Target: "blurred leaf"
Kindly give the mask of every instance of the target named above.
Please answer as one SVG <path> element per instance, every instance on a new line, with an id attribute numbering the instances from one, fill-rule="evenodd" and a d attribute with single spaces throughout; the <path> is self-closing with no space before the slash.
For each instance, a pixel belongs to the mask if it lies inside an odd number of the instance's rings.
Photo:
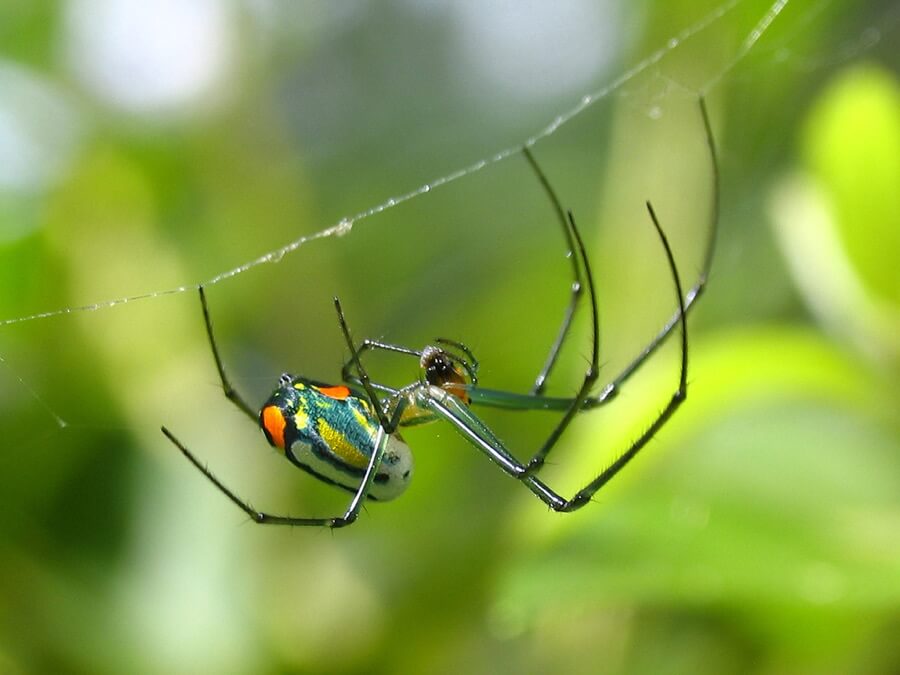
<path id="1" fill-rule="evenodd" d="M 870 290 L 900 307 L 900 276 L 897 265 L 900 254 L 900 121 L 900 85 L 894 75 L 873 65 L 857 67 L 840 75 L 823 94 L 811 112 L 803 138 L 805 162 L 828 195 L 836 214 L 836 224 L 850 262 Z"/>
<path id="2" fill-rule="evenodd" d="M 892 75 L 869 66 L 845 73 L 818 102 L 807 123 L 804 145 L 808 172 L 797 172 L 779 181 L 773 193 L 771 212 L 775 232 L 796 282 L 814 312 L 836 332 L 846 336 L 857 348 L 876 360 L 893 364 L 900 362 L 900 274 L 896 271 L 900 252 L 900 128 L 900 89 Z"/>

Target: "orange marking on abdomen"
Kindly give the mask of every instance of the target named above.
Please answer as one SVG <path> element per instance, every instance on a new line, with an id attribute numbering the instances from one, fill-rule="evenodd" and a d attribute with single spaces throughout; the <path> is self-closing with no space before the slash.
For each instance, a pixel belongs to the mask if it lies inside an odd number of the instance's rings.
<path id="1" fill-rule="evenodd" d="M 262 425 L 271 442 L 277 447 L 283 450 L 285 448 L 284 433 L 286 425 L 286 421 L 281 410 L 276 406 L 272 405 L 263 409 L 261 417 L 262 419 Z"/>
<path id="2" fill-rule="evenodd" d="M 318 391 L 327 397 L 339 400 L 344 400 L 350 396 L 350 389 L 344 386 L 336 385 L 338 386 L 324 387 L 318 388 Z"/>

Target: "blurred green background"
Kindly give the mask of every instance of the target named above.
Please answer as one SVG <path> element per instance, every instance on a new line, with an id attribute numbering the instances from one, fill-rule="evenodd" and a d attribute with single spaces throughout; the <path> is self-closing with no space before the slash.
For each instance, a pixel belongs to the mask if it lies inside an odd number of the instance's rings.
<path id="1" fill-rule="evenodd" d="M 523 673 L 900 673 L 900 59 L 897 2 L 794 0 L 775 13 L 766 1 L 521 3 L 359 2 L 69 0 L 65 2 L 12 0 L 0 4 L 0 663 L 1 673 Z M 690 317 L 690 395 L 686 405 L 627 470 L 575 515 L 555 515 L 446 427 L 431 425 L 404 433 L 416 456 L 416 478 L 401 500 L 368 506 L 356 526 L 336 532 L 254 526 L 199 475 L 158 432 L 164 422 L 240 494 L 262 510 L 299 515 L 337 515 L 347 497 L 291 468 L 221 394 L 192 286 L 520 143 L 594 91 L 597 101 L 534 145 L 534 154 L 584 231 L 599 288 L 603 376 L 608 380 L 638 352 L 675 308 L 671 283 L 642 202 L 653 200 L 687 283 L 695 281 L 710 225 L 712 175 L 697 105 L 705 91 L 722 163 L 720 236 L 708 292 Z M 275 263 L 258 265 L 209 287 L 209 299 L 227 369 L 250 401 L 262 402 L 284 369 L 333 382 L 344 355 L 330 298 L 341 295 L 353 333 L 419 347 L 439 335 L 464 341 L 478 354 L 484 386 L 524 392 L 536 375 L 567 301 L 569 268 L 553 212 L 521 155 L 516 155 L 355 222 L 348 234 L 308 242 Z M 674 343 L 661 350 L 610 405 L 577 418 L 545 472 L 568 495 L 605 467 L 651 421 L 676 386 L 678 353 Z M 553 414 L 487 412 L 483 416 L 521 458 L 535 450 L 555 421 Z M 590 342 L 583 310 L 548 391 L 565 396 L 577 389 Z M 405 359 L 372 358 L 375 378 L 402 385 L 417 375 Z M 56 310 L 147 294 L 146 299 L 59 314 Z"/>

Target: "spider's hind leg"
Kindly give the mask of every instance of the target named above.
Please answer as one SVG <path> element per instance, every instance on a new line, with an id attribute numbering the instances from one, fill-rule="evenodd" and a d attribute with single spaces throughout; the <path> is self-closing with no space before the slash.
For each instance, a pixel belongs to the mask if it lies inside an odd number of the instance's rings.
<path id="1" fill-rule="evenodd" d="M 246 401 L 240 393 L 234 388 L 226 374 L 223 362 L 220 356 L 215 338 L 204 287 L 201 283 L 198 289 L 207 336 L 221 382 L 223 392 L 227 399 L 256 423 L 258 423 L 258 414 Z"/>
<path id="2" fill-rule="evenodd" d="M 542 467 L 546 457 L 556 444 L 575 416 L 581 409 L 599 375 L 599 316 L 593 275 L 584 242 L 570 210 L 567 221 L 569 238 L 574 241 L 586 281 L 591 315 L 591 329 L 592 339 L 590 360 L 577 394 L 571 401 L 562 418 L 548 437 L 526 465 L 526 475 L 532 475 Z M 567 330 L 568 326 L 565 322 L 563 328 Z M 577 298 L 573 298 L 573 306 Z"/>
<path id="3" fill-rule="evenodd" d="M 541 395 L 545 389 L 547 381 L 557 361 L 568 334 L 579 302 L 583 292 L 584 283 L 579 256 L 575 255 L 576 243 L 568 219 L 557 194 L 537 162 L 528 146 L 523 146 L 522 152 L 549 199 L 562 229 L 566 242 L 566 254 L 572 265 L 572 283 L 570 287 L 569 300 L 556 336 L 530 391 L 531 395 Z"/>
<path id="4" fill-rule="evenodd" d="M 711 175 L 711 184 L 710 226 L 698 279 L 684 295 L 680 307 L 668 320 L 653 338 L 630 363 L 595 396 L 585 400 L 585 409 L 591 409 L 610 401 L 618 392 L 622 386 L 665 342 L 676 327 L 682 325 L 683 314 L 690 311 L 705 289 L 711 268 L 717 239 L 720 204 L 720 172 L 715 140 L 704 96 L 700 96 L 697 101 L 709 156 Z"/>
<path id="5" fill-rule="evenodd" d="M 679 273 L 670 245 L 649 200 L 646 205 L 651 219 L 665 252 L 678 302 L 678 315 L 681 339 L 681 357 L 679 378 L 677 387 L 666 405 L 645 431 L 600 474 L 580 490 L 561 508 L 556 510 L 570 511 L 578 509 L 590 500 L 592 496 L 615 476 L 656 434 L 672 416 L 686 399 L 687 393 L 688 349 L 688 335 L 686 317 L 686 306 Z"/>
<path id="6" fill-rule="evenodd" d="M 260 524 L 338 528 L 352 524 L 357 518 L 359 507 L 357 500 L 352 501 L 344 516 L 328 518 L 310 518 L 275 515 L 257 510 L 231 490 L 202 463 L 194 456 L 192 452 L 173 435 L 164 425 L 160 430 L 204 476 L 223 494 L 250 517 L 254 523 Z"/>

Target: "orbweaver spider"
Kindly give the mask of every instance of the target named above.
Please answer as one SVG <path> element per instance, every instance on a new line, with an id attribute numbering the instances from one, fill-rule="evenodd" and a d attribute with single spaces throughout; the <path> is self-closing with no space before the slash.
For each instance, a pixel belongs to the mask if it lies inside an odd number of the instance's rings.
<path id="1" fill-rule="evenodd" d="M 333 299 L 339 325 L 350 355 L 341 372 L 345 384 L 333 385 L 286 373 L 280 377 L 277 387 L 258 413 L 231 385 L 217 347 L 204 288 L 198 288 L 208 339 L 225 396 L 254 422 L 259 424 L 267 440 L 295 465 L 323 481 L 350 491 L 353 496 L 343 515 L 327 518 L 274 515 L 256 510 L 224 484 L 163 425 L 162 432 L 210 482 L 257 523 L 339 528 L 355 522 L 365 498 L 387 501 L 403 493 L 412 476 L 412 454 L 398 432 L 399 428 L 441 420 L 448 423 L 504 472 L 518 480 L 554 511 L 567 512 L 581 508 L 647 444 L 686 399 L 688 358 L 687 312 L 704 288 L 711 263 L 718 212 L 718 169 L 714 143 L 705 103 L 702 97 L 699 102 L 713 169 L 713 223 L 699 280 L 685 295 L 672 250 L 649 200 L 645 206 L 665 254 L 677 300 L 677 312 L 631 362 L 597 394 L 591 394 L 599 374 L 598 313 L 593 276 L 583 240 L 571 212 L 564 212 L 558 198 L 527 146 L 521 150 L 553 205 L 564 233 L 573 269 L 573 280 L 569 302 L 556 339 L 530 393 L 515 393 L 478 387 L 478 361 L 463 343 L 443 338 L 419 351 L 366 338 L 358 347 L 353 340 L 339 299 Z M 537 477 L 538 472 L 576 414 L 607 404 L 637 369 L 658 349 L 677 325 L 680 329 L 680 373 L 674 393 L 647 429 L 603 471 L 567 500 Z M 554 410 L 562 412 L 560 420 L 528 462 L 520 462 L 470 407 L 476 405 L 518 410 Z M 575 310 L 586 287 L 591 317 L 591 357 L 576 396 L 569 398 L 547 397 L 542 392 L 568 334 Z M 360 358 L 367 350 L 383 350 L 416 357 L 420 363 L 418 380 L 396 389 L 371 380 Z"/>

